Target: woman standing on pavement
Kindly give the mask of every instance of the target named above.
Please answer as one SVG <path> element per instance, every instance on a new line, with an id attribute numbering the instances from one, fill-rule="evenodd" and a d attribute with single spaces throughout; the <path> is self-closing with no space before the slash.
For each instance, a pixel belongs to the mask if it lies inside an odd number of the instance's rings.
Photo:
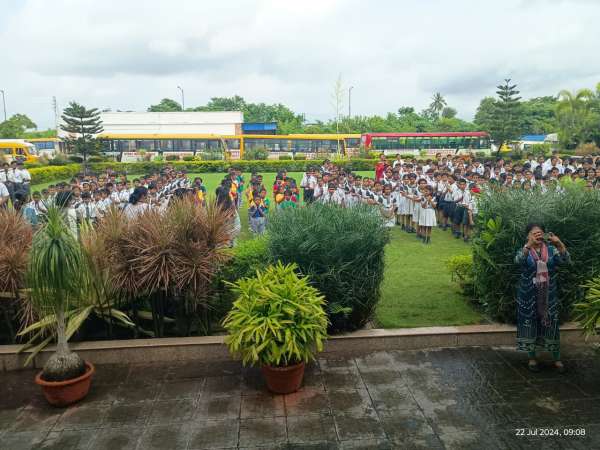
<path id="1" fill-rule="evenodd" d="M 559 372 L 563 373 L 566 369 L 560 359 L 559 308 L 560 303 L 557 294 L 556 271 L 559 265 L 570 263 L 570 256 L 565 246 L 559 238 L 551 232 L 546 235 L 543 225 L 532 223 L 526 227 L 527 241 L 523 248 L 518 251 L 515 260 L 520 267 L 521 273 L 517 296 L 517 349 L 528 352 L 529 359 L 528 368 L 532 371 L 539 371 L 539 367 L 536 357 L 536 350 L 543 350 L 551 352 L 554 360 L 554 365 Z"/>

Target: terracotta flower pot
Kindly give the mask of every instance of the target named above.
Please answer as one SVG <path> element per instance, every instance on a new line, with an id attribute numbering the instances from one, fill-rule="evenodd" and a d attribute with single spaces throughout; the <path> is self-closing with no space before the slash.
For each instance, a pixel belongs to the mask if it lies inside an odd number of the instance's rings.
<path id="1" fill-rule="evenodd" d="M 300 387 L 302 383 L 305 367 L 305 363 L 301 361 L 301 363 L 289 366 L 283 367 L 262 366 L 261 370 L 265 379 L 268 389 L 272 392 L 279 394 L 288 394 L 297 391 Z"/>
<path id="2" fill-rule="evenodd" d="M 82 375 L 76 378 L 68 380 L 55 382 L 53 381 L 46 381 L 41 378 L 42 372 L 38 373 L 35 379 L 36 384 L 41 386 L 45 397 L 50 404 L 54 406 L 67 406 L 76 402 L 84 398 L 88 393 L 90 388 L 92 377 L 95 372 L 95 367 L 90 362 L 85 362 L 86 368 L 86 372 Z"/>

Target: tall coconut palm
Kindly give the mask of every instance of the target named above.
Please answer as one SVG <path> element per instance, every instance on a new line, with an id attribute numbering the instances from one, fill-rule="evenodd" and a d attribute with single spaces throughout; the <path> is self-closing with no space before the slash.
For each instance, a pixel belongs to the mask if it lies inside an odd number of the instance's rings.
<path id="1" fill-rule="evenodd" d="M 431 104 L 429 105 L 429 109 L 435 116 L 439 118 L 440 115 L 443 110 L 447 105 L 447 103 L 443 96 L 438 92 L 433 95 Z"/>

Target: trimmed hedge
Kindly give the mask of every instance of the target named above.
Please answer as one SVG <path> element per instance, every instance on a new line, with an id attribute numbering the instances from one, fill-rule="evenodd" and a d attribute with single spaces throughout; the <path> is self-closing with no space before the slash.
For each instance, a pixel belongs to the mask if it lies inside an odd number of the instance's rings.
<path id="1" fill-rule="evenodd" d="M 108 169 L 133 175 L 138 174 L 145 174 L 159 171 L 167 165 L 171 166 L 178 170 L 184 170 L 191 173 L 225 173 L 229 167 L 238 167 L 245 172 L 277 172 L 281 170 L 286 170 L 290 172 L 303 172 L 309 167 L 322 165 L 324 160 L 258 160 L 254 161 L 242 160 L 227 161 L 223 160 L 216 161 L 185 161 L 161 162 L 155 161 L 126 163 L 118 162 L 102 162 L 89 164 L 90 170 L 94 172 L 104 172 Z M 75 176 L 81 171 L 81 164 L 70 164 L 63 166 L 47 166 L 30 170 L 33 184 L 38 184 L 61 180 Z M 353 159 L 351 160 L 336 160 L 335 163 L 349 170 L 374 170 L 374 162 L 370 160 Z"/>
<path id="2" fill-rule="evenodd" d="M 323 164 L 323 160 L 236 160 L 228 161 L 220 160 L 218 161 L 176 161 L 167 163 L 177 170 L 183 170 L 194 173 L 224 173 L 230 167 L 237 167 L 246 172 L 276 172 L 280 170 L 286 170 L 292 172 L 302 172 L 311 166 L 319 166 Z M 158 171 L 166 165 L 164 162 L 136 162 L 130 163 L 106 162 L 89 165 L 93 171 L 100 172 L 110 169 L 120 172 L 125 172 L 129 174 L 141 174 Z M 351 170 L 374 170 L 374 164 L 373 160 L 350 159 L 352 160 L 339 160 L 333 161 L 338 165 Z"/>
<path id="3" fill-rule="evenodd" d="M 62 180 L 76 176 L 81 170 L 81 166 L 78 164 L 70 164 L 63 166 L 49 166 L 29 169 L 32 179 L 32 184 L 39 184 Z"/>

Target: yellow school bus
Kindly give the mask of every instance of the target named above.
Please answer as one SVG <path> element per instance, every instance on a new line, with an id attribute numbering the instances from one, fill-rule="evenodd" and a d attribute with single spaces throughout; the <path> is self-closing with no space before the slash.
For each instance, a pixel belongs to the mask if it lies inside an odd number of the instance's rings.
<path id="1" fill-rule="evenodd" d="M 19 139 L 12 140 L 8 139 L 2 139 L 0 142 L 0 155 L 5 162 L 19 161 L 28 162 L 34 162 L 38 160 L 37 152 L 34 145 Z"/>
<path id="2" fill-rule="evenodd" d="M 307 159 L 339 154 L 350 154 L 358 150 L 361 138 L 360 134 L 302 134 L 280 135 L 232 135 L 198 134 L 116 134 L 103 133 L 96 137 L 102 144 L 103 153 L 120 158 L 124 162 L 138 160 L 145 157 L 153 158 L 158 155 L 193 156 L 206 153 L 221 154 L 223 159 L 243 159 L 245 151 L 256 149 L 262 149 L 268 152 L 270 158 L 276 158 L 280 155 L 286 154 L 291 156 L 300 153 L 306 155 Z"/>

